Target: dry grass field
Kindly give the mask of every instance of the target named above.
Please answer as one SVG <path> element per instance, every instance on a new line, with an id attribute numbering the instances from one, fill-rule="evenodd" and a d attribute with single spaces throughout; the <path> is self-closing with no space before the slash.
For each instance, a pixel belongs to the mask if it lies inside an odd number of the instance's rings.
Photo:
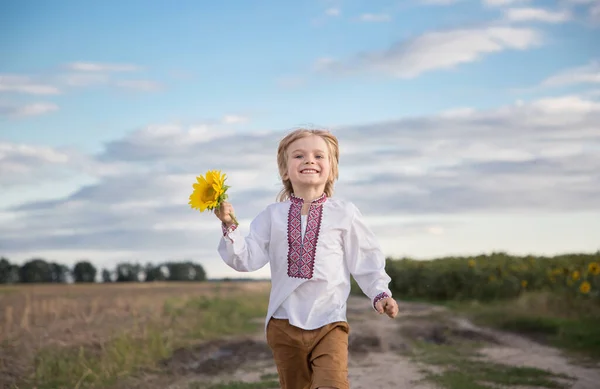
<path id="1" fill-rule="evenodd" d="M 63 285 L 24 285 L 0 287 L 0 389 L 255 389 L 278 388 L 277 374 L 270 351 L 264 340 L 263 325 L 268 302 L 269 282 L 166 282 Z M 448 301 L 443 305 L 412 301 L 400 301 L 400 316 L 395 320 L 375 314 L 365 296 L 351 296 L 349 303 L 350 341 L 350 377 L 353 388 L 446 389 L 482 389 L 539 387 L 551 389 L 592 389 L 600 379 L 599 359 L 582 359 L 571 352 L 583 352 L 582 356 L 598 357 L 598 319 L 592 306 L 577 298 L 582 305 L 559 304 L 558 296 L 544 291 L 522 294 L 518 299 L 485 303 Z M 575 315 L 584 310 L 586 315 Z"/>
<path id="2" fill-rule="evenodd" d="M 253 330 L 256 326 L 256 319 L 266 313 L 267 297 L 270 286 L 269 282 L 193 283 L 140 283 L 69 285 L 33 285 L 0 287 L 0 388 L 52 388 L 95 387 L 115 382 L 142 368 L 151 366 L 161 359 L 169 356 L 176 347 L 226 334 Z"/>

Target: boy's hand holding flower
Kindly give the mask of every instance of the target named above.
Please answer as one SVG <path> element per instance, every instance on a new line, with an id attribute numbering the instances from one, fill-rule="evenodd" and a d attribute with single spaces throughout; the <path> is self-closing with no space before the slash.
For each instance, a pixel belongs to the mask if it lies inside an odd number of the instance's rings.
<path id="1" fill-rule="evenodd" d="M 200 176 L 196 177 L 197 183 L 193 184 L 194 191 L 189 197 L 189 204 L 192 209 L 197 209 L 201 212 L 207 211 L 214 211 L 217 217 L 228 226 L 235 224 L 239 224 L 235 218 L 231 204 L 226 201 L 228 197 L 227 192 L 229 186 L 225 185 L 226 175 L 217 170 L 209 170 L 205 176 Z"/>
<path id="2" fill-rule="evenodd" d="M 220 207 L 214 211 L 216 217 L 224 223 L 228 227 L 234 224 L 236 224 L 232 215 L 234 215 L 234 210 L 232 205 L 228 201 L 223 201 L 220 205 Z"/>
<path id="3" fill-rule="evenodd" d="M 391 297 L 387 297 L 378 301 L 375 305 L 376 310 L 381 314 L 385 313 L 391 318 L 396 317 L 399 311 L 398 305 L 396 301 Z"/>

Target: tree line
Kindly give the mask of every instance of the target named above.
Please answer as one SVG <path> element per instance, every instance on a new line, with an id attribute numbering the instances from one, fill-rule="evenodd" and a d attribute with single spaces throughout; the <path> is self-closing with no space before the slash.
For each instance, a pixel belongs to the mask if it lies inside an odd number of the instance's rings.
<path id="1" fill-rule="evenodd" d="M 113 269 L 104 268 L 99 271 L 91 262 L 84 260 L 78 262 L 71 268 L 59 263 L 47 261 L 41 258 L 34 258 L 20 265 L 11 263 L 7 258 L 1 257 L 0 262 L 0 284 L 29 283 L 81 283 L 102 282 L 106 283 L 115 282 L 141 282 L 164 281 L 205 281 L 207 277 L 204 268 L 200 265 L 191 261 L 167 262 L 158 265 L 121 262 Z"/>

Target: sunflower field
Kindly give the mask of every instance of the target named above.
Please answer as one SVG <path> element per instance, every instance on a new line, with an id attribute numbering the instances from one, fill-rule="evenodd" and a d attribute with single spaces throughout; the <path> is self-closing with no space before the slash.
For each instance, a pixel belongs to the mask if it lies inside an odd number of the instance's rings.
<path id="1" fill-rule="evenodd" d="M 386 269 L 392 280 L 390 287 L 393 293 L 406 298 L 433 300 L 471 300 L 486 301 L 515 298 L 527 291 L 549 291 L 576 298 L 588 299 L 600 304 L 600 251 L 594 254 L 575 254 L 550 257 L 519 256 L 511 256 L 504 253 L 496 253 L 471 257 L 451 257 L 432 260 L 394 259 L 388 257 Z"/>

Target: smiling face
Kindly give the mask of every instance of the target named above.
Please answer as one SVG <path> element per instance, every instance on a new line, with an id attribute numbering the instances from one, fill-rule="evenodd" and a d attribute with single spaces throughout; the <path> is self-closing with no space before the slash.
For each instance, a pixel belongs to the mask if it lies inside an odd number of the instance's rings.
<path id="1" fill-rule="evenodd" d="M 291 182 L 293 187 L 296 191 L 302 188 L 308 188 L 317 189 L 323 191 L 328 180 L 331 170 L 329 150 L 328 145 L 322 137 L 315 135 L 309 135 L 296 140 L 289 145 L 287 151 L 287 169 L 286 176 Z"/>
<path id="2" fill-rule="evenodd" d="M 314 198 L 324 193 L 328 198 L 334 194 L 334 183 L 338 179 L 339 147 L 337 138 L 329 130 L 299 128 L 289 133 L 280 140 L 277 152 L 277 164 L 283 187 L 277 197 L 277 201 L 286 201 L 292 194 L 304 198 Z M 301 172 L 302 163 L 309 165 L 311 170 Z M 306 162 L 306 157 L 312 158 L 312 161 Z M 322 182 L 324 177 L 326 182 L 323 189 Z"/>

